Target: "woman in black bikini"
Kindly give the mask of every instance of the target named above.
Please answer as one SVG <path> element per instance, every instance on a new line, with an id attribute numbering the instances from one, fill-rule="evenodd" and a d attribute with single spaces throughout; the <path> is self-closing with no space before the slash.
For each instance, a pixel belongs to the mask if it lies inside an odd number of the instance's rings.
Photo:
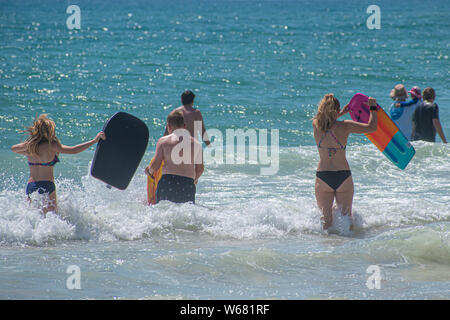
<path id="1" fill-rule="evenodd" d="M 319 103 L 317 113 L 313 120 L 314 137 L 318 148 L 320 158 L 316 174 L 315 193 L 318 206 L 323 214 L 323 227 L 326 231 L 332 224 L 332 209 L 335 198 L 336 203 L 342 214 L 351 216 L 352 212 L 352 203 L 354 191 L 353 182 L 350 169 L 346 157 L 345 153 L 348 135 L 351 133 L 367 133 L 374 132 L 377 127 L 376 99 L 369 98 L 368 104 L 371 108 L 369 122 L 366 124 L 349 120 L 337 121 L 337 119 L 348 112 L 348 104 L 341 111 L 339 100 L 332 94 L 326 94 Z"/>
<path id="2" fill-rule="evenodd" d="M 28 157 L 28 163 L 30 170 L 30 175 L 26 189 L 26 193 L 29 197 L 31 193 L 36 192 L 48 195 L 48 200 L 42 209 L 44 214 L 50 211 L 55 211 L 57 207 L 56 198 L 56 190 L 54 182 L 54 165 L 59 162 L 58 153 L 75 154 L 80 153 L 99 141 L 106 138 L 103 132 L 99 132 L 95 139 L 75 146 L 66 146 L 61 144 L 55 133 L 55 123 L 44 114 L 35 120 L 33 125 L 27 128 L 28 137 L 25 142 L 12 146 L 11 151 L 24 155 Z"/>

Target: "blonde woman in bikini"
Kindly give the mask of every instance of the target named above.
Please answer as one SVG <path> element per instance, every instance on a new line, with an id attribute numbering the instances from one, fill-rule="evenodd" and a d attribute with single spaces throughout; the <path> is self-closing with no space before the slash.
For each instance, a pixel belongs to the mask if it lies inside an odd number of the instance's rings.
<path id="1" fill-rule="evenodd" d="M 106 139 L 103 132 L 99 132 L 93 140 L 74 146 L 68 146 L 61 144 L 55 133 L 55 123 L 47 117 L 48 116 L 44 114 L 39 116 L 34 122 L 32 126 L 26 128 L 29 137 L 23 142 L 10 147 L 13 152 L 27 156 L 30 174 L 26 190 L 26 193 L 29 199 L 31 194 L 35 192 L 48 195 L 48 200 L 42 209 L 44 215 L 49 211 L 56 211 L 57 207 L 56 196 L 56 189 L 54 181 L 54 165 L 59 162 L 58 153 L 71 154 L 76 154 L 85 150 L 102 139 Z"/>
<path id="2" fill-rule="evenodd" d="M 338 121 L 337 119 L 348 112 L 348 104 L 341 110 L 339 100 L 332 94 L 326 94 L 319 103 L 317 113 L 313 120 L 314 137 L 317 145 L 320 158 L 316 173 L 315 192 L 317 204 L 323 215 L 323 227 L 326 231 L 332 224 L 332 211 L 334 200 L 343 215 L 352 215 L 352 204 L 354 191 L 354 187 L 350 168 L 346 158 L 346 146 L 348 137 L 350 133 L 368 133 L 376 131 L 377 123 L 376 99 L 369 97 L 368 104 L 370 107 L 370 118 L 367 124 L 357 122 L 350 120 Z"/>

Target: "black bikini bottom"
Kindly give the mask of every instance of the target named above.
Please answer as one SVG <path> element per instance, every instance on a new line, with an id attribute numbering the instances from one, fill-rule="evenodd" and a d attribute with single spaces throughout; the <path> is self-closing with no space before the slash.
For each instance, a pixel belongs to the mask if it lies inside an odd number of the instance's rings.
<path id="1" fill-rule="evenodd" d="M 352 175 L 350 170 L 342 170 L 340 171 L 316 171 L 316 177 L 320 178 L 322 180 L 330 186 L 335 192 L 348 177 Z"/>

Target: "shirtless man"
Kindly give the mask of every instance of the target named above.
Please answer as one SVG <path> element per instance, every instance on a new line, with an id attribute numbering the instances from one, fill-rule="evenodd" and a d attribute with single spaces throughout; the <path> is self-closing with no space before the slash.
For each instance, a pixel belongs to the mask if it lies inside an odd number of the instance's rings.
<path id="1" fill-rule="evenodd" d="M 208 147 L 210 144 L 210 142 L 206 132 L 204 121 L 200 110 L 193 108 L 194 101 L 195 95 L 192 91 L 186 89 L 181 96 L 182 105 L 174 110 L 181 111 L 183 114 L 186 127 L 192 137 L 197 138 L 200 133 L 202 138 L 202 139 Z M 167 124 L 164 135 L 169 135 Z"/>
<path id="2" fill-rule="evenodd" d="M 168 134 L 159 139 L 157 143 L 154 159 L 151 163 L 145 170 L 146 174 L 151 176 L 160 168 L 162 160 L 164 163 L 162 170 L 162 176 L 158 184 L 156 194 L 156 203 L 162 200 L 166 200 L 177 203 L 191 202 L 195 203 L 196 185 L 204 170 L 202 155 L 202 147 L 200 143 L 190 135 L 186 128 L 184 117 L 182 112 L 178 110 L 174 110 L 169 115 L 167 119 L 167 126 Z"/>

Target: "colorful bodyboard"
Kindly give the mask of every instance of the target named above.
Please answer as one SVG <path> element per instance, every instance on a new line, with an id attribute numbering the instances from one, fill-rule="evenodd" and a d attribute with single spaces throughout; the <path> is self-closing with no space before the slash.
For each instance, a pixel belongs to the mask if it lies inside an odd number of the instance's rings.
<path id="1" fill-rule="evenodd" d="M 148 204 L 156 204 L 156 192 L 158 183 L 161 178 L 162 174 L 162 170 L 164 163 L 164 161 L 162 161 L 160 168 L 153 174 L 154 178 L 150 176 L 147 176 L 147 196 Z M 151 164 L 154 159 L 153 157 L 149 164 Z"/>
<path id="2" fill-rule="evenodd" d="M 415 150 L 408 140 L 382 108 L 377 104 L 378 112 L 377 130 L 374 132 L 369 134 L 365 134 L 368 139 L 394 164 L 401 169 L 405 169 L 408 164 L 415 154 Z M 370 114 L 368 103 L 368 97 L 360 93 L 354 95 L 349 104 L 349 113 L 352 119 L 357 122 L 368 123 Z"/>

